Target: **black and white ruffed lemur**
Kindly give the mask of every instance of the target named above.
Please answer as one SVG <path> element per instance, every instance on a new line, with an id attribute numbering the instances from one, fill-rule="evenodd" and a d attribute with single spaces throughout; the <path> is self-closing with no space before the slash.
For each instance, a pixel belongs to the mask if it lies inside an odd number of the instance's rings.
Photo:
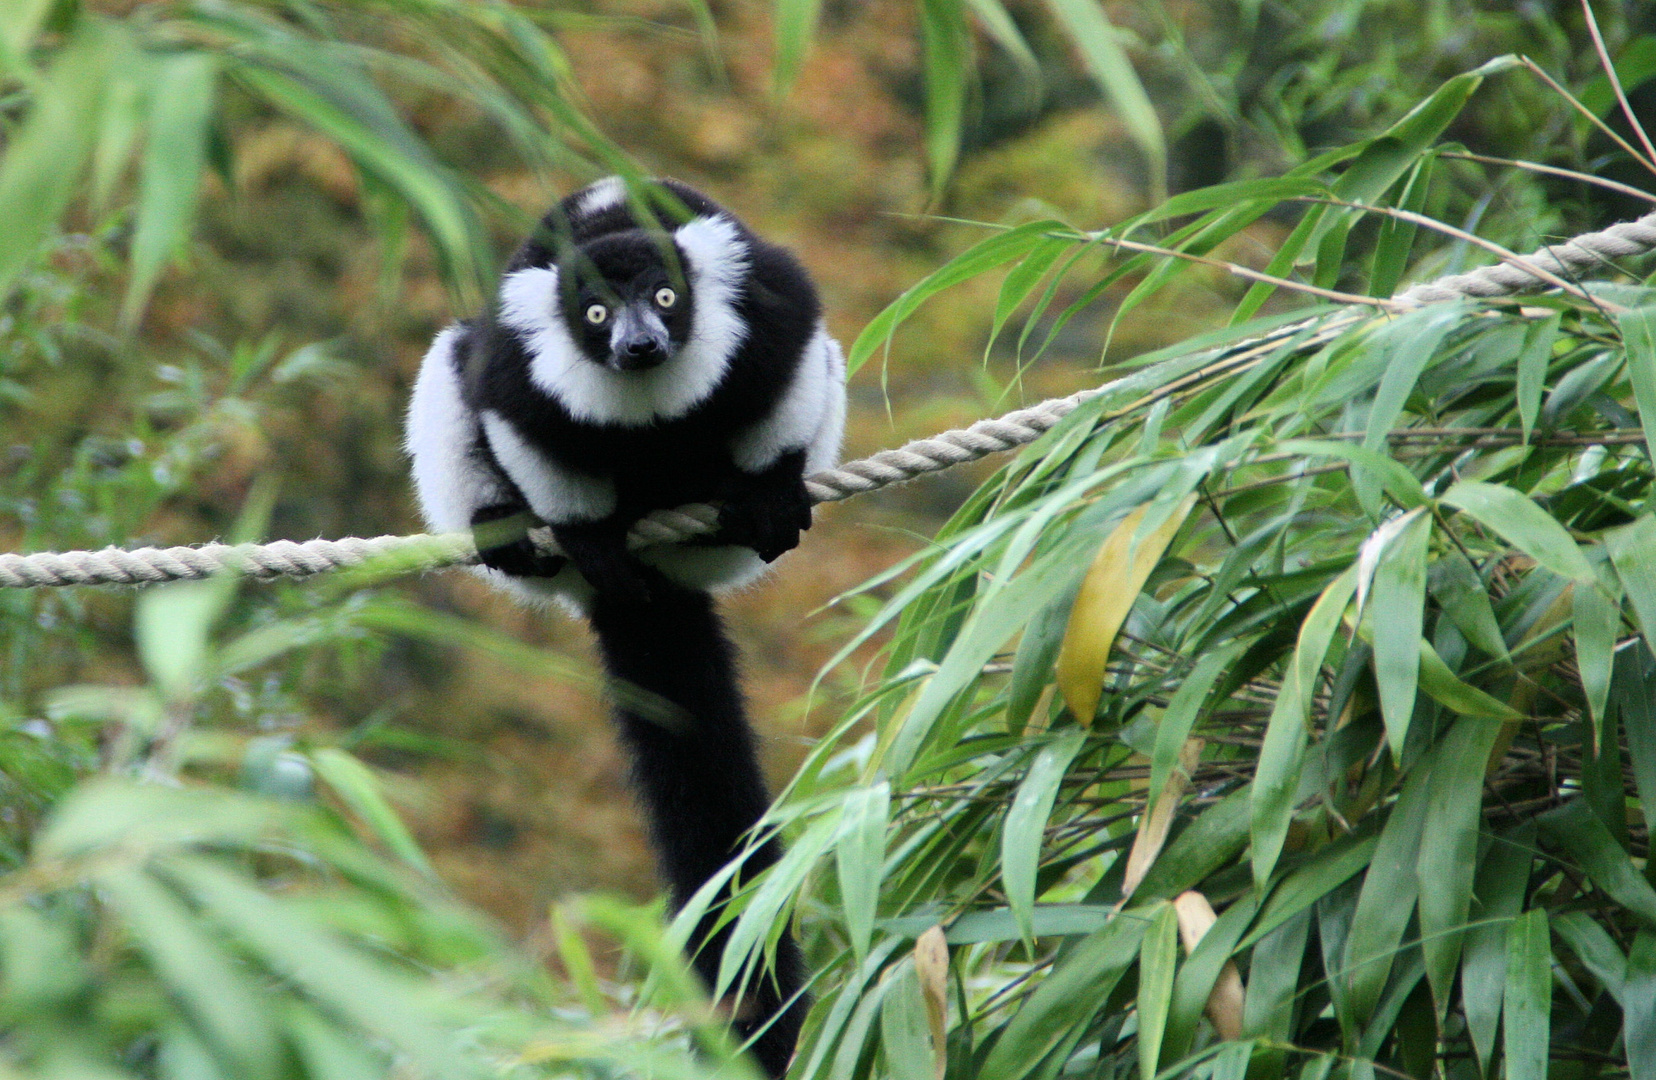
<path id="1" fill-rule="evenodd" d="M 653 843 L 676 908 L 734 856 L 769 804 L 738 682 L 735 653 L 709 593 L 752 581 L 812 523 L 804 476 L 835 465 L 844 422 L 844 358 L 824 326 L 813 283 L 790 253 L 757 237 L 731 214 L 681 182 L 656 181 L 632 193 L 650 204 L 657 222 L 640 222 L 621 180 L 611 177 L 561 200 L 510 260 L 492 310 L 441 331 L 423 362 L 408 414 L 407 444 L 422 512 L 433 532 L 475 530 L 486 579 L 530 601 L 559 600 L 586 616 L 595 630 Z M 735 1008 L 735 1025 L 771 1077 L 785 1072 L 805 1010 L 803 962 L 796 942 L 784 935 L 774 968 Z M 627 550 L 629 527 L 651 511 L 698 501 L 720 506 L 718 529 L 709 542 Z M 711 986 L 727 935 L 705 931 L 699 935 L 694 965 Z M 543 556 L 513 523 L 547 523 L 565 556 Z M 775 863 L 781 849 L 774 838 L 746 860 L 745 875 Z"/>

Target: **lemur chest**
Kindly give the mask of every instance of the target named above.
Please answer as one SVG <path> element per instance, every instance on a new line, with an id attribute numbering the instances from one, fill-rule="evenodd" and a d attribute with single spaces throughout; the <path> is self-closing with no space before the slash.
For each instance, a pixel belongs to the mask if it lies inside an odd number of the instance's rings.
<path id="1" fill-rule="evenodd" d="M 580 475 L 611 481 L 622 506 L 666 507 L 713 498 L 735 468 L 730 437 L 716 423 L 677 421 L 648 426 L 634 427 L 564 423 L 546 424 L 528 436 L 561 468 Z"/>

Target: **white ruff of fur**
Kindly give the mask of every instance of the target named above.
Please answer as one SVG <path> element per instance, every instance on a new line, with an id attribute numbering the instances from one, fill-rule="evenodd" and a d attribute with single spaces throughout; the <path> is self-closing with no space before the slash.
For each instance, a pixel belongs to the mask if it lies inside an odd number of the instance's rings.
<path id="1" fill-rule="evenodd" d="M 720 217 L 694 219 L 673 234 L 689 272 L 694 308 L 688 340 L 666 363 L 644 372 L 619 372 L 585 358 L 562 320 L 557 269 L 527 268 L 508 275 L 502 282 L 500 320 L 520 335 L 531 358 L 530 375 L 532 383 L 558 401 L 578 420 L 635 427 L 682 416 L 708 397 L 722 380 L 730 359 L 745 339 L 746 327 L 735 310 L 749 255 L 732 222 Z"/>
<path id="2" fill-rule="evenodd" d="M 618 205 L 625 199 L 626 191 L 624 183 L 621 178 L 612 176 L 593 183 L 579 193 L 575 203 L 575 213 L 579 216 L 591 216 L 611 206 Z"/>
<path id="3" fill-rule="evenodd" d="M 461 327 L 451 325 L 437 336 L 424 359 L 410 403 L 406 426 L 406 450 L 412 459 L 414 480 L 422 515 L 432 532 L 462 531 L 469 528 L 474 510 L 504 498 L 504 492 L 471 453 L 478 434 L 478 420 L 462 399 L 452 351 L 462 335 Z"/>

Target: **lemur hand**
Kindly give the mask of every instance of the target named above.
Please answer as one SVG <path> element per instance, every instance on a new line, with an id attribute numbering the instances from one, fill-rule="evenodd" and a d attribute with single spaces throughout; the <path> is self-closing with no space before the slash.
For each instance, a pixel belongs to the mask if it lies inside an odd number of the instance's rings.
<path id="1" fill-rule="evenodd" d="M 651 600 L 648 569 L 627 550 L 625 543 L 627 528 L 610 521 L 587 524 L 553 525 L 554 537 L 569 559 L 594 590 L 610 599 L 623 603 L 646 604 Z"/>
<path id="2" fill-rule="evenodd" d="M 526 531 L 534 522 L 525 507 L 508 504 L 497 504 L 477 510 L 473 515 L 471 525 L 482 565 L 515 577 L 553 577 L 563 569 L 567 560 L 562 557 L 543 554 L 529 539 Z M 522 517 L 521 523 L 511 519 Z"/>
<path id="3" fill-rule="evenodd" d="M 801 463 L 789 463 L 792 467 L 775 468 L 728 495 L 721 507 L 716 541 L 750 547 L 767 563 L 799 544 L 801 531 L 809 528 L 812 522 L 811 501 L 804 484 Z"/>

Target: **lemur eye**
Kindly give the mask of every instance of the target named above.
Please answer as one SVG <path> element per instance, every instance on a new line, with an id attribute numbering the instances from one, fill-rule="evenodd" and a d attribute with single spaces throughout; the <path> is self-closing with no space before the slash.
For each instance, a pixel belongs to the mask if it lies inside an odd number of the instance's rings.
<path id="1" fill-rule="evenodd" d="M 594 303 L 588 306 L 585 313 L 586 320 L 593 325 L 601 325 L 607 318 L 609 313 L 607 308 L 601 304 Z"/>
<path id="2" fill-rule="evenodd" d="M 675 303 L 677 298 L 674 290 L 669 287 L 664 286 L 656 291 L 654 299 L 657 305 L 664 309 L 672 307 Z"/>

